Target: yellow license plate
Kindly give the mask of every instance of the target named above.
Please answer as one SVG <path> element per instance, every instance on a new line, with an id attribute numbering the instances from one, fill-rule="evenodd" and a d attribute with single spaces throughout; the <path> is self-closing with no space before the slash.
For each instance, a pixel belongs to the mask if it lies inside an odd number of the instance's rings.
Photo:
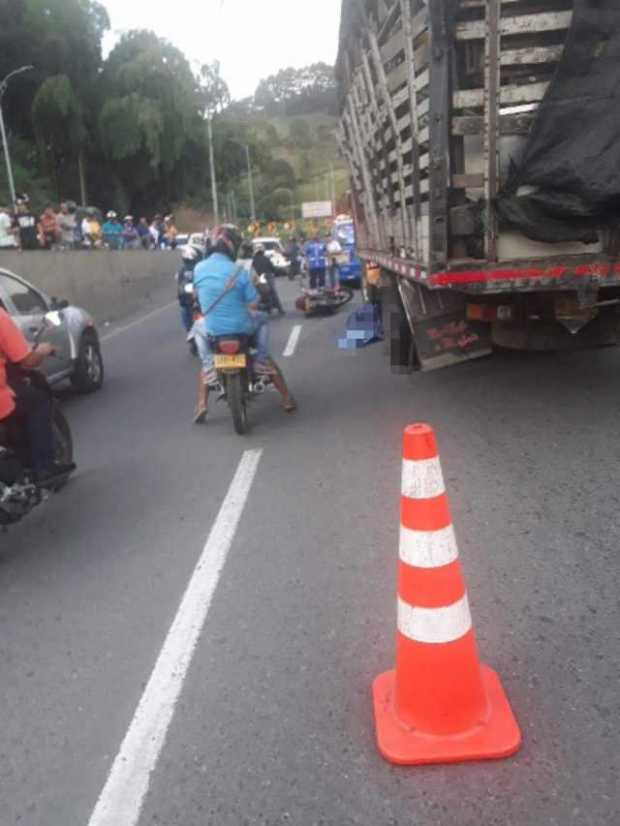
<path id="1" fill-rule="evenodd" d="M 239 355 L 216 355 L 214 361 L 216 370 L 239 369 L 244 369 L 247 365 L 247 357 L 244 353 Z"/>

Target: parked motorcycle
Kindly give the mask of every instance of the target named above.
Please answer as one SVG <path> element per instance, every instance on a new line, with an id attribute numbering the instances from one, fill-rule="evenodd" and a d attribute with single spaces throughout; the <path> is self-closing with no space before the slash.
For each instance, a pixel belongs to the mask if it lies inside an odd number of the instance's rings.
<path id="1" fill-rule="evenodd" d="M 56 478 L 45 487 L 40 486 L 34 478 L 33 472 L 29 467 L 28 446 L 18 421 L 11 418 L 0 423 L 0 528 L 17 523 L 48 497 L 50 493 L 61 489 L 67 482 L 70 474 Z M 73 462 L 73 445 L 70 427 L 53 394 L 45 376 L 40 371 L 21 371 L 19 379 L 29 383 L 46 393 L 51 400 L 55 458 L 59 464 L 68 465 Z M 45 330 L 62 325 L 62 312 L 50 312 L 45 317 L 43 323 L 34 338 L 35 345 L 39 342 Z"/>
<path id="2" fill-rule="evenodd" d="M 254 358 L 255 354 L 252 337 L 245 335 L 228 335 L 212 338 L 212 345 L 214 353 L 214 365 L 217 372 L 220 400 L 227 401 L 232 417 L 235 431 L 241 436 L 249 431 L 248 408 L 250 403 L 264 394 L 273 381 L 269 376 L 256 376 L 254 372 Z"/>

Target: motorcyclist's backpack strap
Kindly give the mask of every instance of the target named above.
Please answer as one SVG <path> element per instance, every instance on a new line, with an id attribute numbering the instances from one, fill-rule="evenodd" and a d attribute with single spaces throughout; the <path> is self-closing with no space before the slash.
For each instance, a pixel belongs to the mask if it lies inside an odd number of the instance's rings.
<path id="1" fill-rule="evenodd" d="M 207 317 L 234 287 L 239 277 L 244 270 L 244 267 L 240 265 L 230 278 L 223 293 L 214 301 L 204 313 L 204 317 Z"/>

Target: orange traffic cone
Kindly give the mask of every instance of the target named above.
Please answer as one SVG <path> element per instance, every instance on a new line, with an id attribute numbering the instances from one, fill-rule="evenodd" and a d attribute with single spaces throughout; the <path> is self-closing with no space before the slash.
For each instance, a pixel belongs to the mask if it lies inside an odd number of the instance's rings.
<path id="1" fill-rule="evenodd" d="M 508 757 L 520 748 L 521 734 L 497 674 L 480 662 L 434 433 L 430 425 L 418 424 L 405 430 L 402 483 L 397 646 L 396 670 L 377 676 L 373 688 L 378 747 L 383 756 L 391 762 L 405 765 L 454 762 Z"/>

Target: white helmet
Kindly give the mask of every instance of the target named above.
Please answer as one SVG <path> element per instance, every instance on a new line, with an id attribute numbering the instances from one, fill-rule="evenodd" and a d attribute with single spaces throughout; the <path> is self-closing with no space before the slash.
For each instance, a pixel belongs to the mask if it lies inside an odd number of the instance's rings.
<path id="1" fill-rule="evenodd" d="M 109 219 L 116 219 L 117 217 L 117 213 L 114 211 L 109 211 L 106 217 Z"/>
<path id="2" fill-rule="evenodd" d="M 190 245 L 185 245 L 181 250 L 182 259 L 186 261 L 196 261 L 200 256 L 199 251 L 194 247 Z"/>

